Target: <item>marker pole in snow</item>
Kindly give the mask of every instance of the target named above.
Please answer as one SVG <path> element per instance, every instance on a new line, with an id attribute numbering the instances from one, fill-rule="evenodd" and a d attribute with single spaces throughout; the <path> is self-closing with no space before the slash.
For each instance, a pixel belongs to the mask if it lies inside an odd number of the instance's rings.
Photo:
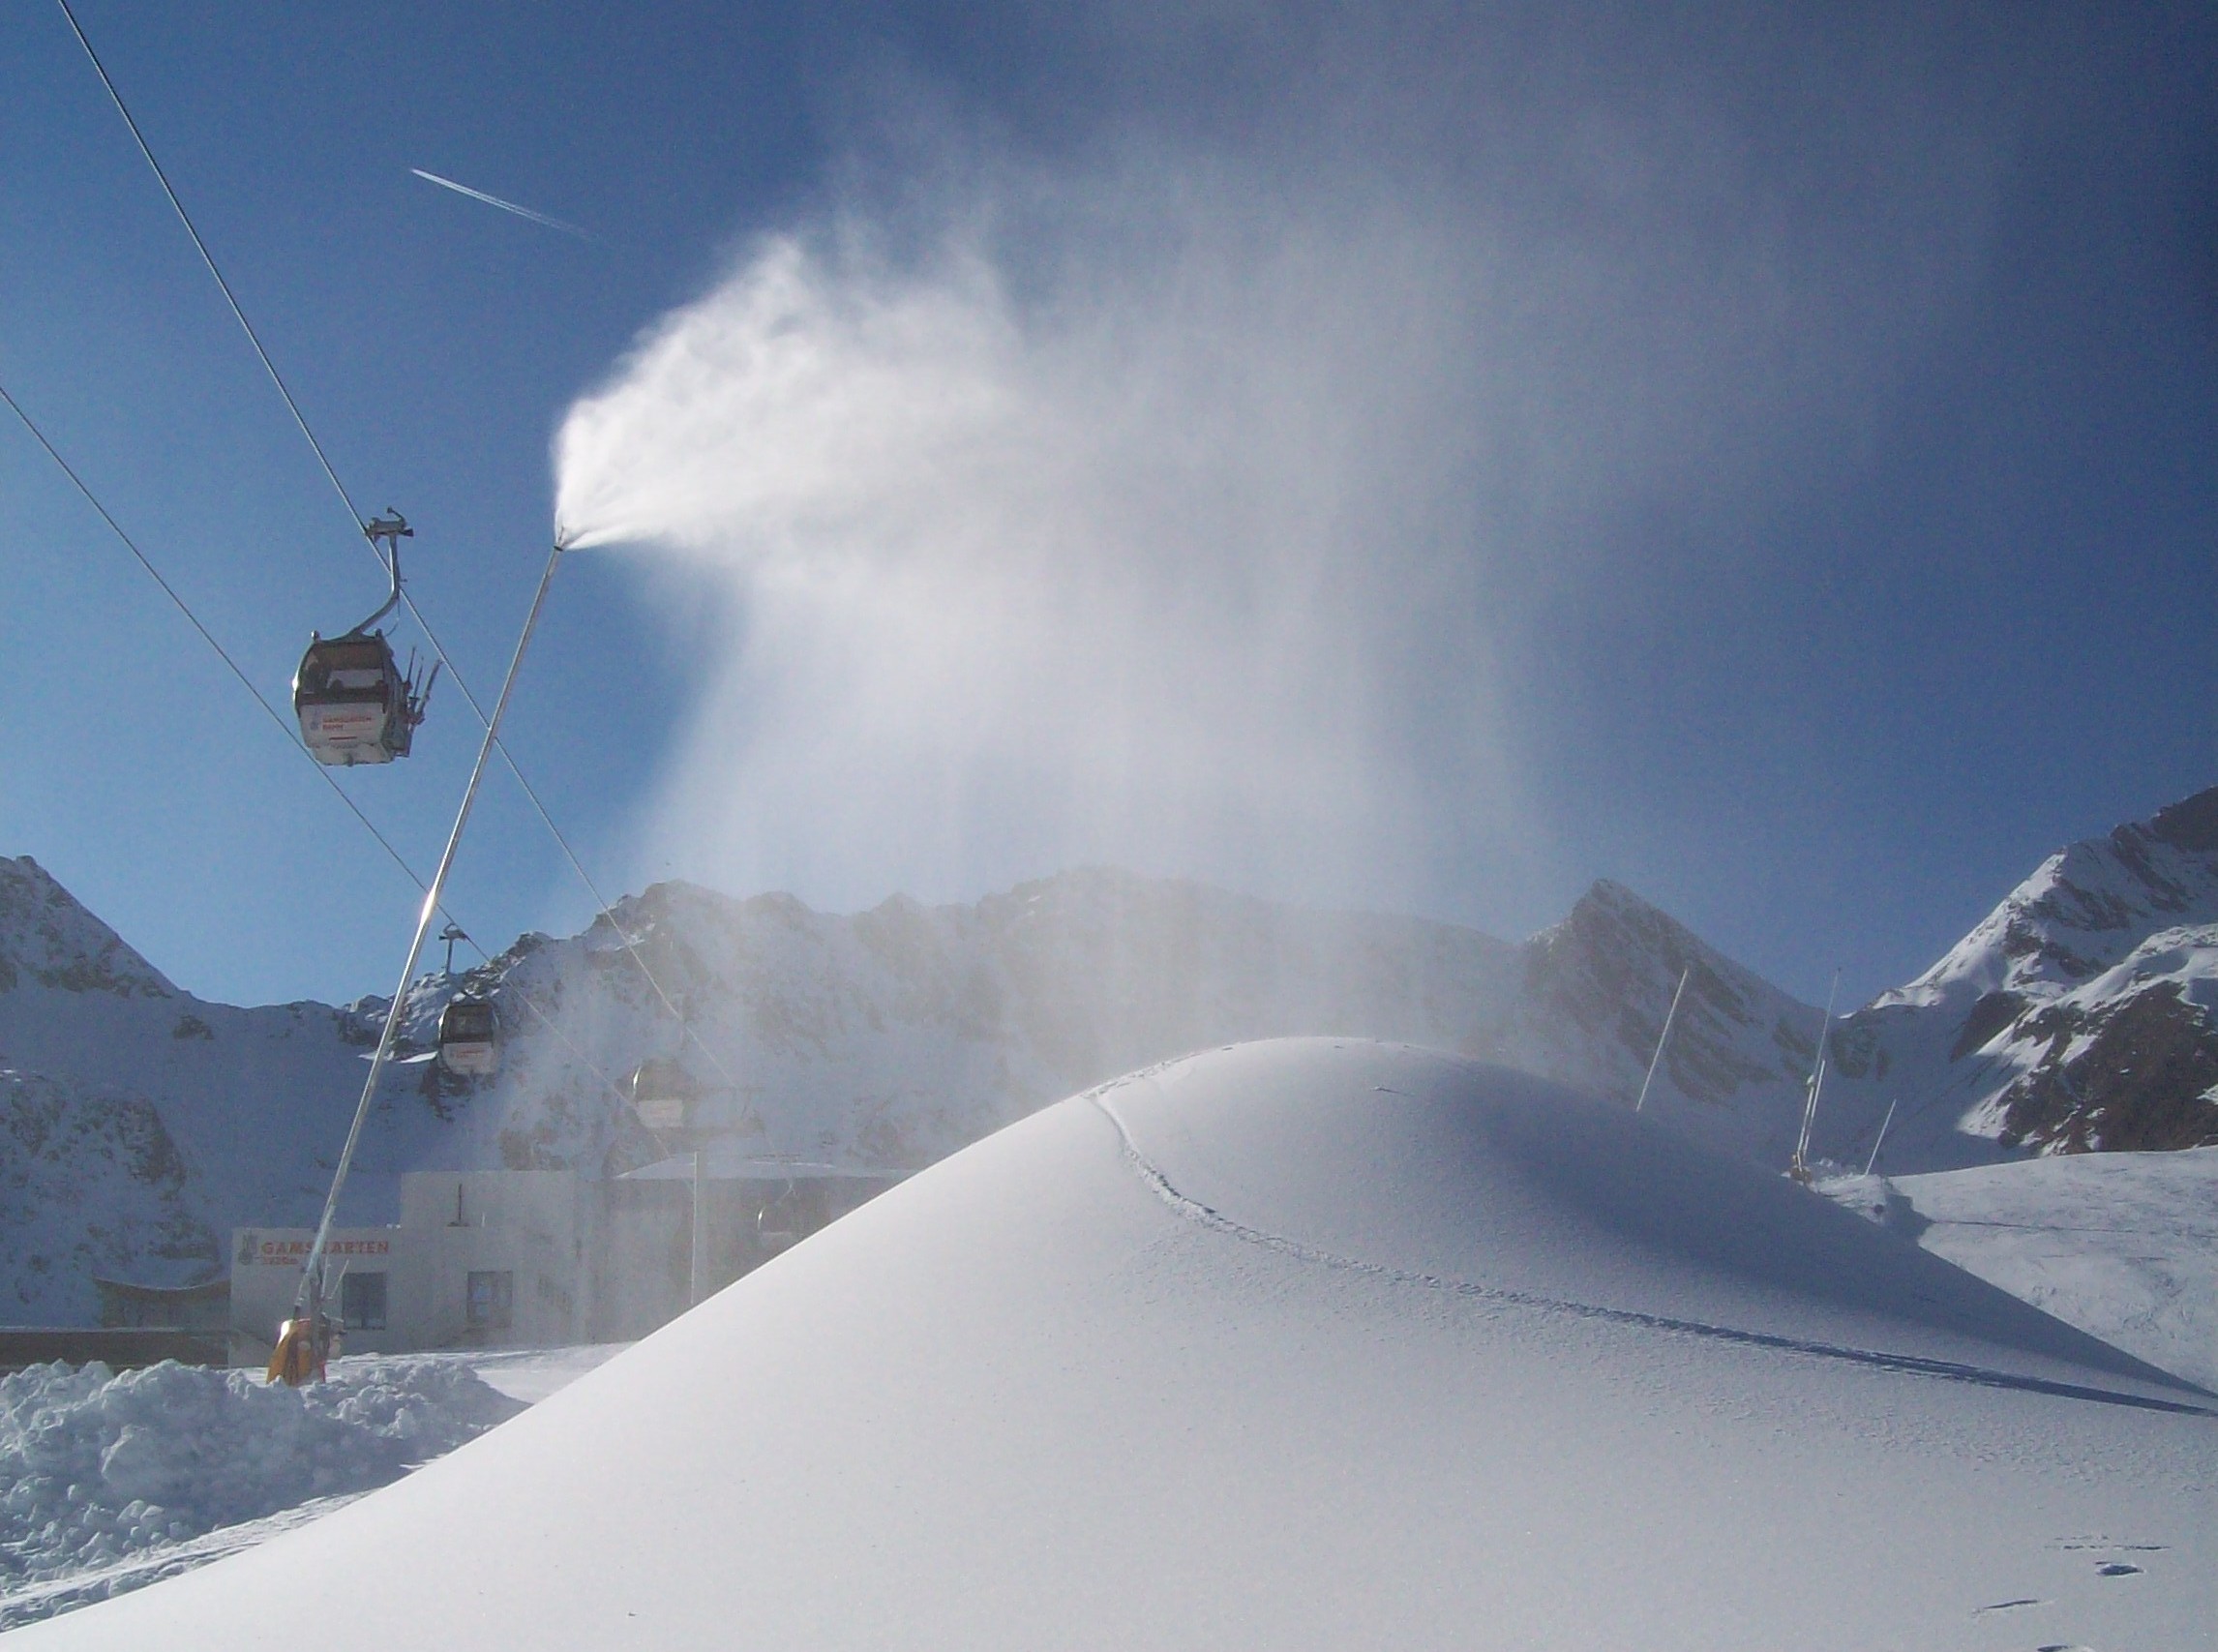
<path id="1" fill-rule="evenodd" d="M 1636 1115 L 1643 1109 L 1646 1097 L 1663 1056 L 1681 999 L 1691 974 L 1691 965 L 1684 968 L 1663 1025 L 1657 1045 L 1635 1103 Z"/>
<path id="2" fill-rule="evenodd" d="M 382 1070 L 390 1056 L 406 1005 L 407 994 L 490 757 L 497 740 L 497 733 L 564 546 L 558 535 L 536 590 L 448 839 L 421 907 L 412 940 L 303 1271 L 291 1319 L 281 1329 L 269 1374 L 296 1386 L 320 1373 L 330 1338 L 322 1270 L 336 1211 Z"/>
<path id="3" fill-rule="evenodd" d="M 1872 1175 L 1875 1167 L 1876 1160 L 1899 1101 L 1899 1097 L 1891 1100 L 1867 1164 L 1866 1176 Z"/>

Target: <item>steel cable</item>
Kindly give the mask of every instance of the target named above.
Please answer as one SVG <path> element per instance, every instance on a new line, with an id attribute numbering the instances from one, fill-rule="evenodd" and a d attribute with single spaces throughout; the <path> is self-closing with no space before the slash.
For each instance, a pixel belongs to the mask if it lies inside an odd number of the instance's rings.
<path id="1" fill-rule="evenodd" d="M 291 728 L 199 617 L 5 386 L 0 383 L 0 398 L 43 449 L 279 730 L 288 747 L 302 755 L 315 773 L 421 893 L 430 886 L 325 766 L 301 744 Z M 631 1097 L 544 1011 L 520 990 L 518 999 L 621 1104 L 628 1108 Z M 489 966 L 495 959 L 465 930 L 465 942 Z M 462 927 L 442 899 L 439 913 Z"/>
<path id="2" fill-rule="evenodd" d="M 56 2 L 195 247 L 357 530 L 364 528 L 363 519 L 305 415 L 245 313 L 67 1 Z M 689 1038 L 716 1069 L 731 1094 L 740 1100 L 747 1116 L 757 1116 L 752 1101 L 741 1094 L 736 1080 L 716 1053 L 695 1033 L 646 963 L 625 926 L 617 918 L 507 747 L 495 737 L 495 748 L 614 931 L 666 1011 L 679 1024 L 682 1039 Z M 492 730 L 488 716 L 414 600 L 403 590 L 403 601 L 483 729 Z M 380 568 L 391 574 L 391 565 L 373 541 L 368 544 Z M 387 852 L 400 858 L 387 843 Z"/>

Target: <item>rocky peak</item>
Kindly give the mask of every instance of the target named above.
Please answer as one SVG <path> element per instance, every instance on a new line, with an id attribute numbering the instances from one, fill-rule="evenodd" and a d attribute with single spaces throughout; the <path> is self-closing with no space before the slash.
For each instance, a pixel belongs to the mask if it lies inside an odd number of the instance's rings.
<path id="1" fill-rule="evenodd" d="M 2120 832 L 2137 830 L 2183 853 L 2218 856 L 2218 787 L 2213 787 L 2176 803 L 2164 807 L 2143 828 L 2121 827 Z"/>
<path id="2" fill-rule="evenodd" d="M 2154 934 L 2177 926 L 2218 922 L 2218 787 L 2161 809 L 2150 821 L 2122 825 L 2104 837 L 2078 842 L 2049 856 L 1968 935 L 1916 980 L 1880 997 L 1875 1006 L 1903 1004 L 1948 1007 L 1959 1019 L 1976 1016 L 1981 1002 L 2026 1004 L 2053 999 L 2118 964 Z M 1992 1007 L 1985 1019 L 1997 1025 L 2007 1018 Z"/>
<path id="3" fill-rule="evenodd" d="M 111 993 L 121 997 L 171 998 L 178 990 L 112 930 L 78 902 L 31 856 L 0 857 L 0 991 L 11 991 L 30 981 L 57 991 Z"/>
<path id="4" fill-rule="evenodd" d="M 1813 1055 L 1819 1012 L 1793 1000 L 1701 941 L 1676 919 L 1622 885 L 1604 879 L 1591 886 L 1563 922 L 1534 936 L 1526 945 L 1521 1034 L 1510 1053 L 1524 1064 L 1608 1095 L 1632 1096 L 1644 1074 L 1683 972 L 1688 981 L 1662 1077 L 1683 1096 L 1701 1102 L 1720 1103 L 1746 1086 L 1773 1086 L 1793 1080 Z"/>
<path id="5" fill-rule="evenodd" d="M 2010 1147 L 2053 1151 L 2189 1147 L 2218 1138 L 2218 787 L 2051 855 L 1968 935 L 1916 980 L 1878 998 L 1865 1017 L 1893 1030 L 1903 1050 L 1923 1037 L 1932 1051 L 1922 1083 L 1933 1093 L 1972 1098 L 1963 1127 Z"/>
<path id="6" fill-rule="evenodd" d="M 1601 879 L 1581 896 L 1564 921 L 1536 935 L 1527 945 L 1529 977 L 1586 975 L 1620 995 L 1637 999 L 1653 998 L 1660 989 L 1666 1001 L 1683 972 L 1688 972 L 1690 993 L 1709 1000 L 1738 1022 L 1751 1017 L 1759 1002 L 1784 997 L 1754 975 L 1710 946 L 1669 915 L 1621 884 Z"/>

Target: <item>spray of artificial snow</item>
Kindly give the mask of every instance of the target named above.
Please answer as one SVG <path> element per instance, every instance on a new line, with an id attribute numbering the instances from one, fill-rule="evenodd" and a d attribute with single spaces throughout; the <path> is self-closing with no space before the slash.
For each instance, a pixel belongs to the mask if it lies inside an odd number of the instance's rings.
<path id="1" fill-rule="evenodd" d="M 896 264 L 861 227 L 766 241 L 726 285 L 651 338 L 614 387 L 575 407 L 560 436 L 560 517 L 581 544 L 646 543 L 682 564 L 722 623 L 694 632 L 708 685 L 653 847 L 680 846 L 694 874 L 743 887 L 768 881 L 835 900 L 959 886 L 981 860 L 1008 872 L 1104 858 L 1213 874 L 1237 883 L 1297 882 L 1319 863 L 1407 860 L 1422 808 L 1383 734 L 1394 667 L 1379 646 L 1424 592 L 1397 575 L 1448 480 L 1433 329 L 1442 252 L 1406 233 L 1288 239 L 1267 251 L 1222 245 L 1203 224 L 1187 224 L 1178 270 L 1097 271 L 1089 290 L 1018 299 L 1009 274 L 974 236 L 953 231 L 925 256 Z M 1477 638 L 1462 661 L 1473 717 L 1456 739 L 1487 745 L 1488 655 Z M 1483 763 L 1509 802 L 1509 766 L 1493 752 Z"/>
<path id="2" fill-rule="evenodd" d="M 567 418 L 556 440 L 557 519 L 579 548 L 622 545 L 648 561 L 700 700 L 638 845 L 641 871 L 866 903 L 894 887 L 952 895 L 1072 862 L 1108 859 L 1313 899 L 1419 900 L 1452 867 L 1463 905 L 1518 914 L 1545 869 L 1547 833 L 1524 756 L 1547 750 L 1514 679 L 1514 641 L 1589 581 L 1654 578 L 1599 553 L 1628 512 L 1715 489 L 1776 488 L 1871 414 L 1877 388 L 1976 248 L 1993 155 L 1894 54 L 1839 42 L 1818 105 L 1830 122 L 1857 102 L 1853 185 L 1818 195 L 1794 154 L 1756 150 L 1702 61 L 1664 67 L 1636 93 L 1516 69 L 1530 42 L 1488 43 L 1478 27 L 1454 51 L 1364 66 L 1348 41 L 1347 103 L 1257 121 L 1244 143 L 1126 135 L 1108 151 L 1047 163 L 977 160 L 970 135 L 910 134 L 881 179 L 754 241 L 713 289 L 666 317 Z M 1365 125 L 1390 105 L 1413 123 L 1405 141 Z"/>

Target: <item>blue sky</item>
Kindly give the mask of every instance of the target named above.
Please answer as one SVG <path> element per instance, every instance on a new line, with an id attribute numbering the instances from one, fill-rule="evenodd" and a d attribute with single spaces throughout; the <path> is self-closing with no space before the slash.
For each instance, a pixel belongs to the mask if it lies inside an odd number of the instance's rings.
<path id="1" fill-rule="evenodd" d="M 360 506 L 411 517 L 410 586 L 475 686 L 495 684 L 545 552 L 555 496 L 550 445 L 585 394 L 631 420 L 594 472 L 646 530 L 567 558 L 513 715 L 511 745 L 606 888 L 674 875 L 851 910 L 892 892 L 965 899 L 1079 859 L 1114 859 L 1292 898 L 1416 910 L 1516 937 L 1556 918 L 1593 877 L 1626 881 L 1794 992 L 1860 997 L 1920 970 L 2050 850 L 2217 781 L 2218 30 L 2200 9 L 1773 10 L 874 7 L 164 7 L 79 0 L 80 17 Z M 185 986 L 237 1002 L 387 991 L 414 913 L 408 887 L 18 430 L 0 429 L 0 852 L 33 855 Z M 26 6 L 2 28 L 0 375 L 274 700 L 312 627 L 339 630 L 376 606 L 375 572 L 56 12 Z M 489 945 L 592 912 L 522 799 L 495 778 L 459 864 L 452 905 Z M 341 781 L 420 866 L 434 861 L 475 744 L 465 706 L 442 685 L 413 759 Z M 740 379 L 778 339 L 794 339 L 818 423 Z M 632 346 L 646 335 L 724 375 L 683 406 Z M 582 243 L 420 182 L 432 170 L 588 227 Z"/>

